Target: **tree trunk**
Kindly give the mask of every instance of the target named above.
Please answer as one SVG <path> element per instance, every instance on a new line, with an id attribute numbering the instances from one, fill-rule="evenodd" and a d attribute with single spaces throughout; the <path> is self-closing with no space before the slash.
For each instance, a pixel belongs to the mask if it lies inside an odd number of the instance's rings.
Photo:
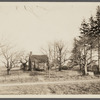
<path id="1" fill-rule="evenodd" d="M 98 67 L 99 71 L 97 72 L 100 72 L 100 48 L 99 45 L 100 47 L 99 39 L 99 35 L 98 37 Z"/>
<path id="2" fill-rule="evenodd" d="M 59 66 L 59 71 L 61 71 L 61 66 Z"/>
<path id="3" fill-rule="evenodd" d="M 87 66 L 86 55 L 84 55 L 84 74 L 87 75 Z"/>
<path id="4" fill-rule="evenodd" d="M 11 74 L 9 73 L 10 69 L 9 61 L 7 59 L 7 75 Z"/>
<path id="5" fill-rule="evenodd" d="M 26 71 L 26 63 L 23 63 L 23 71 Z"/>
<path id="6" fill-rule="evenodd" d="M 10 69 L 8 67 L 7 69 L 7 75 L 11 74 L 10 73 Z"/>
<path id="7" fill-rule="evenodd" d="M 61 71 L 62 67 L 61 63 L 61 59 L 60 57 L 59 67 L 59 71 Z"/>
<path id="8" fill-rule="evenodd" d="M 34 60 L 34 69 L 32 65 L 31 72 L 33 69 L 36 70 L 36 62 Z"/>
<path id="9" fill-rule="evenodd" d="M 90 62 L 92 62 L 92 45 L 91 43 L 90 54 Z"/>
<path id="10" fill-rule="evenodd" d="M 86 57 L 86 53 L 85 40 L 85 36 L 84 38 L 84 58 L 83 56 L 84 60 L 84 73 L 86 76 L 87 72 L 87 64 Z"/>
<path id="11" fill-rule="evenodd" d="M 79 64 L 80 68 L 80 72 L 82 69 L 82 63 L 80 58 L 80 66 Z"/>
<path id="12" fill-rule="evenodd" d="M 32 63 L 30 57 L 29 59 L 29 63 L 28 67 L 29 67 L 28 71 L 31 71 Z"/>
<path id="13" fill-rule="evenodd" d="M 91 70 L 92 68 L 92 63 L 91 65 L 92 59 L 92 42 L 90 45 L 90 64 Z M 94 70 L 92 70 L 92 71 L 93 71 Z"/>
<path id="14" fill-rule="evenodd" d="M 86 76 L 87 74 L 87 62 L 86 62 L 84 67 L 85 73 Z"/>
<path id="15" fill-rule="evenodd" d="M 47 69 L 50 70 L 49 60 L 47 63 Z"/>
<path id="16" fill-rule="evenodd" d="M 60 53 L 59 64 L 59 71 L 63 70 L 62 69 L 62 65 L 61 62 L 62 64 L 61 57 L 61 51 Z"/>
<path id="17" fill-rule="evenodd" d="M 80 72 L 82 69 L 82 63 L 81 54 L 80 52 L 79 59 L 79 60 Z M 80 51 L 81 53 L 81 49 Z"/>

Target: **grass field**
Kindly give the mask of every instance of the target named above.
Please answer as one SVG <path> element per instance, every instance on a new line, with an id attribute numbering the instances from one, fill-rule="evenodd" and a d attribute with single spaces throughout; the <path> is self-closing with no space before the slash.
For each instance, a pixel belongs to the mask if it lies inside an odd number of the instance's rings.
<path id="1" fill-rule="evenodd" d="M 43 72 L 34 71 L 32 72 L 26 71 L 24 72 L 20 70 L 13 70 L 9 73 L 11 73 L 11 75 L 6 75 L 6 70 L 2 70 L 2 72 L 0 74 L 0 83 L 18 83 L 22 82 L 20 83 L 29 82 L 44 82 L 48 81 L 46 82 L 51 81 L 60 81 L 75 80 L 82 80 L 86 79 L 84 80 L 88 79 L 86 80 L 91 79 L 98 79 L 100 77 L 99 75 L 97 76 L 86 76 L 80 75 L 82 74 L 78 71 L 72 70 L 62 70 L 61 72 L 57 71 L 53 71 L 47 72 L 43 71 Z"/>
<path id="2" fill-rule="evenodd" d="M 26 95 L 31 94 L 38 95 L 53 94 L 51 95 L 60 94 L 58 95 L 62 94 L 66 95 L 67 94 L 100 94 L 100 82 L 96 81 L 98 82 L 95 81 L 87 83 L 87 82 L 78 83 L 77 81 L 84 80 L 89 80 L 98 79 L 99 81 L 100 75 L 92 76 L 82 76 L 82 74 L 81 72 L 74 69 L 72 70 L 53 71 L 53 70 L 49 72 L 48 71 L 46 72 L 43 71 L 43 72 L 34 71 L 32 72 L 27 71 L 23 72 L 22 70 L 16 69 L 11 70 L 10 75 L 6 75 L 6 71 L 7 70 L 3 69 L 1 70 L 0 71 L 0 84 L 20 84 L 27 83 L 44 82 L 48 82 L 48 84 L 33 84 L 24 85 L 8 86 L 0 86 L 0 95 Z M 56 82 L 61 81 L 59 82 L 66 81 L 64 82 L 70 81 L 74 81 L 72 80 L 76 81 L 76 83 L 72 83 L 54 84 L 49 84 L 49 82 Z"/>

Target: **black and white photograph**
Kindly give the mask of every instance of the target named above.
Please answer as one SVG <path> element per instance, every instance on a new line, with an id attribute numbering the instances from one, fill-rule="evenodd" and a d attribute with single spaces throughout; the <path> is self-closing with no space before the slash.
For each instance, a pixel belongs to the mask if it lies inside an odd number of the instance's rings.
<path id="1" fill-rule="evenodd" d="M 41 2 L 0 2 L 0 95 L 14 96 L 18 95 L 19 96 L 24 95 L 29 97 L 35 95 L 38 97 L 43 95 L 46 96 L 59 96 L 64 95 L 62 96 L 73 95 L 98 95 L 99 97 L 100 91 L 100 3 L 98 2 Z"/>

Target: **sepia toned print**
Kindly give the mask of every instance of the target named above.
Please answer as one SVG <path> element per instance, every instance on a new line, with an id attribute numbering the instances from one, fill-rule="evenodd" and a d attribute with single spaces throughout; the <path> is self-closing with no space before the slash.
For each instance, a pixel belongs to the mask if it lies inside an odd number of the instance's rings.
<path id="1" fill-rule="evenodd" d="M 45 95 L 43 96 L 52 95 L 66 95 L 64 96 L 71 95 L 99 95 L 100 93 L 100 3 L 85 3 L 51 2 L 26 2 L 28 3 L 23 2 L 17 3 L 19 2 L 11 3 L 13 2 L 6 3 L 8 2 L 2 3 L 1 1 L 0 6 L 0 95 Z"/>

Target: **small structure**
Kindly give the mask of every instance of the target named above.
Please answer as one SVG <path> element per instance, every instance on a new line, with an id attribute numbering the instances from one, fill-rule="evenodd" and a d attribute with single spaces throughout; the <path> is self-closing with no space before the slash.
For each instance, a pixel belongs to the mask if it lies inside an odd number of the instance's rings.
<path id="1" fill-rule="evenodd" d="M 46 70 L 48 67 L 48 56 L 46 55 L 32 55 L 32 52 L 30 52 L 29 59 L 29 66 L 30 70 L 34 70 L 32 69 L 37 70 Z"/>

